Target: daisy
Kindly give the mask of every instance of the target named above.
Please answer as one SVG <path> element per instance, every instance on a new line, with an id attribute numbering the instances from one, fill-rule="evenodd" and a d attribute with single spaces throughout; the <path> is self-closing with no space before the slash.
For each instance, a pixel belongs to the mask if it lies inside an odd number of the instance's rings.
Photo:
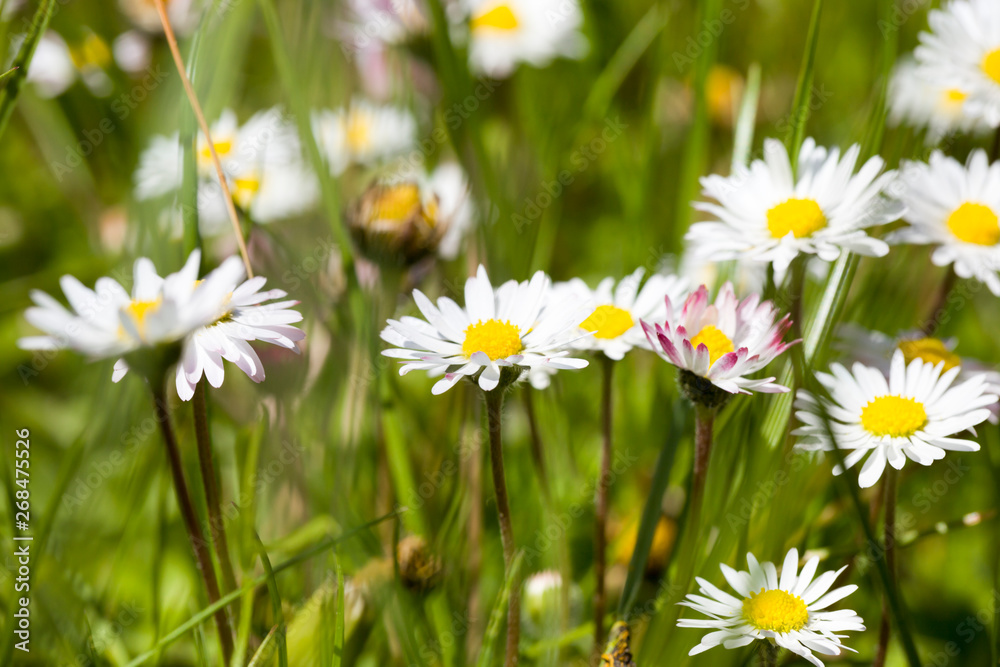
<path id="1" fill-rule="evenodd" d="M 838 332 L 839 340 L 837 346 L 842 353 L 853 361 L 877 368 L 885 374 L 889 374 L 891 359 L 897 350 L 902 351 L 907 365 L 916 358 L 935 365 L 942 362 L 944 371 L 960 368 L 956 381 L 966 381 L 977 375 L 986 375 L 987 389 L 990 393 L 1000 394 L 1000 372 L 976 359 L 961 357 L 954 352 L 958 342 L 955 338 L 943 339 L 928 337 L 921 331 L 905 331 L 893 338 L 881 332 L 867 330 L 851 324 L 841 326 Z M 989 422 L 997 423 L 999 405 L 992 405 Z"/>
<path id="2" fill-rule="evenodd" d="M 583 320 L 585 314 L 572 304 L 546 303 L 544 297 L 551 281 L 541 270 L 526 282 L 509 281 L 494 290 L 484 267 L 480 265 L 476 277 L 469 278 L 465 285 L 465 309 L 446 296 L 439 298 L 436 306 L 419 290 L 413 290 L 414 301 L 426 320 L 413 317 L 390 320 L 380 337 L 394 347 L 383 351 L 383 355 L 404 360 L 400 375 L 418 369 L 445 376 L 433 386 L 432 394 L 442 394 L 464 377 L 475 379 L 483 391 L 493 391 L 500 383 L 502 370 L 509 368 L 519 375 L 522 370 L 545 365 L 557 369 L 579 369 L 588 366 L 588 361 L 565 356 L 569 353 L 557 344 L 565 333 Z"/>
<path id="3" fill-rule="evenodd" d="M 30 294 L 36 306 L 26 310 L 25 317 L 29 323 L 43 331 L 46 335 L 23 338 L 17 342 L 22 349 L 50 350 L 68 348 L 94 359 L 125 355 L 140 349 L 172 344 L 215 320 L 229 298 L 229 294 L 242 276 L 242 264 L 239 258 L 231 257 L 199 282 L 198 277 L 200 254 L 196 249 L 181 270 L 161 278 L 149 258 L 140 258 L 134 264 L 132 294 L 113 278 L 99 278 L 92 291 L 70 275 L 63 276 L 60 283 L 70 306 L 70 310 L 44 292 L 36 290 Z"/>
<path id="4" fill-rule="evenodd" d="M 79 77 L 93 94 L 102 97 L 111 93 L 113 85 L 107 72 L 112 60 L 112 53 L 106 42 L 99 35 L 85 28 L 83 39 L 70 45 L 57 33 L 50 30 L 40 39 L 28 69 L 27 80 L 33 84 L 41 97 L 50 98 L 63 94 Z M 12 41 L 12 49 L 15 53 L 20 47 L 23 36 Z"/>
<path id="5" fill-rule="evenodd" d="M 301 148 L 296 129 L 277 107 L 256 114 L 241 126 L 232 110 L 224 111 L 210 129 L 212 137 L 234 204 L 255 222 L 264 224 L 302 214 L 314 207 L 320 195 L 317 177 L 302 159 Z M 154 137 L 148 149 L 141 156 L 135 177 L 136 199 L 143 200 L 178 192 L 182 180 L 180 135 L 176 134 Z M 199 133 L 195 149 L 198 178 L 198 214 L 202 233 L 209 237 L 229 232 L 231 228 L 223 192 L 219 182 L 207 140 Z"/>
<path id="6" fill-rule="evenodd" d="M 601 351 L 611 360 L 620 360 L 634 347 L 653 349 L 642 328 L 641 320 L 660 320 L 666 316 L 665 297 L 675 302 L 682 300 L 687 292 L 687 281 L 672 275 L 654 274 L 642 285 L 645 269 L 640 268 L 615 284 L 615 279 L 610 277 L 601 281 L 592 291 L 582 279 L 575 278 L 564 284 L 555 286 L 554 291 L 556 298 L 571 299 L 584 305 L 590 315 L 580 324 L 574 345 L 576 349 Z"/>
<path id="7" fill-rule="evenodd" d="M 368 188 L 350 210 L 346 220 L 352 235 L 363 253 L 370 259 L 392 263 L 413 264 L 436 252 L 446 259 L 453 259 L 458 253 L 461 242 L 474 222 L 475 211 L 470 198 L 468 182 L 462 169 L 455 163 L 448 162 L 439 165 L 431 175 L 421 173 L 414 177 L 378 181 Z"/>
<path id="8" fill-rule="evenodd" d="M 845 465 L 848 469 L 871 452 L 859 475 L 859 485 L 864 488 L 874 485 L 880 477 L 887 461 L 897 470 L 902 468 L 907 458 L 925 466 L 944 457 L 946 451 L 978 451 L 980 447 L 974 441 L 953 437 L 989 419 L 991 407 L 999 398 L 989 390 L 986 375 L 976 375 L 956 386 L 952 386 L 960 371 L 958 366 L 944 371 L 945 362 L 927 363 L 919 357 L 907 364 L 903 350 L 898 350 L 893 354 L 888 379 L 879 369 L 855 363 L 851 372 L 838 363 L 831 366 L 832 374 L 817 373 L 817 378 L 830 394 L 830 400 L 818 399 L 805 390 L 799 390 L 796 403 L 796 416 L 804 425 L 792 433 L 805 437 L 798 446 L 806 450 L 832 450 L 835 446 L 846 451 Z M 823 416 L 824 411 L 828 416 L 828 427 L 837 442 L 831 442 Z M 834 475 L 842 472 L 840 465 L 834 468 Z"/>
<path id="9" fill-rule="evenodd" d="M 720 645 L 728 649 L 738 648 L 759 640 L 786 649 L 819 667 L 824 664 L 813 652 L 828 656 L 836 656 L 849 649 L 842 644 L 843 631 L 865 631 L 862 618 L 849 609 L 829 611 L 829 607 L 857 590 L 857 585 L 830 588 L 847 566 L 836 571 L 828 571 L 814 578 L 820 559 L 813 555 L 797 573 L 799 558 L 797 550 L 793 548 L 786 554 L 780 574 L 772 562 L 759 563 L 753 554 L 747 553 L 748 571 L 737 571 L 724 564 L 719 565 L 726 580 L 739 597 L 733 596 L 701 578 L 697 578 L 700 595 L 690 594 L 680 604 L 706 615 L 708 619 L 680 619 L 677 627 L 711 629 L 688 654 L 693 656 Z"/>
<path id="10" fill-rule="evenodd" d="M 889 90 L 890 106 L 890 122 L 895 125 L 904 123 L 918 127 L 927 128 L 926 143 L 935 144 L 947 135 L 957 132 L 972 132 L 981 133 L 989 130 L 990 126 L 968 111 L 968 92 L 936 79 L 927 67 L 918 64 L 911 60 L 904 60 L 897 65 L 892 76 Z"/>
<path id="11" fill-rule="evenodd" d="M 425 36 L 429 28 L 428 12 L 423 0 L 346 0 L 344 20 L 337 23 L 335 34 L 348 61 L 356 64 L 360 83 L 365 93 L 378 100 L 384 100 L 419 79 L 434 78 L 420 60 L 397 56 L 392 52 L 400 45 L 412 39 Z"/>
<path id="12" fill-rule="evenodd" d="M 257 276 L 244 282 L 234 289 L 214 321 L 194 332 L 185 339 L 176 371 L 175 384 L 178 395 L 184 401 L 192 399 L 197 384 L 203 375 L 213 387 L 219 388 L 224 382 L 224 360 L 234 364 L 257 384 L 265 380 L 265 372 L 260 359 L 248 341 L 263 341 L 298 352 L 296 342 L 305 339 L 305 333 L 291 325 L 304 319 L 300 313 L 292 309 L 299 301 L 288 300 L 269 303 L 265 302 L 286 297 L 287 293 L 279 289 L 261 291 L 267 278 Z M 115 364 L 114 382 L 118 382 L 128 372 L 124 360 Z"/>
<path id="13" fill-rule="evenodd" d="M 339 109 L 335 111 L 325 110 L 315 112 L 313 116 L 313 129 L 322 152 L 328 162 L 332 175 L 339 175 L 352 165 L 371 165 L 383 159 L 403 152 L 415 145 L 416 137 L 416 122 L 410 111 L 392 106 L 378 106 L 361 99 L 355 99 L 348 108 Z"/>
<path id="14" fill-rule="evenodd" d="M 642 325 L 650 343 L 661 357 L 681 369 L 681 381 L 687 395 L 695 402 L 711 402 L 717 405 L 731 394 L 750 394 L 752 390 L 768 393 L 788 392 L 788 388 L 774 383 L 775 378 L 750 378 L 797 341 L 783 343 L 782 337 L 792 324 L 787 315 L 776 323 L 777 310 L 770 301 L 761 302 L 755 293 L 741 302 L 736 297 L 730 282 L 722 287 L 713 305 L 709 304 L 707 288 L 703 285 L 687 297 L 681 310 L 677 312 L 673 301 L 667 296 L 665 323 L 653 325 L 643 321 Z"/>
<path id="15" fill-rule="evenodd" d="M 993 127 L 1000 125 L 1000 5 L 992 0 L 954 0 L 941 8 L 930 12 L 928 18 L 931 31 L 919 34 L 920 44 L 915 51 L 916 60 L 941 82 L 967 93 L 966 107 L 971 115 L 982 117 L 985 123 Z"/>
<path id="16" fill-rule="evenodd" d="M 888 236 L 889 243 L 932 244 L 936 246 L 930 259 L 937 266 L 953 265 L 956 274 L 963 278 L 973 277 L 982 282 L 996 295 L 1000 295 L 1000 217 L 1000 163 L 990 164 L 985 151 L 976 150 L 970 156 L 966 166 L 936 150 L 931 156 L 929 163 L 905 162 L 902 168 L 900 199 L 908 209 L 905 219 L 910 225 Z"/>
<path id="17" fill-rule="evenodd" d="M 580 30 L 583 20 L 582 12 L 577 0 L 463 0 L 468 17 L 470 66 L 475 72 L 496 78 L 504 78 L 510 75 L 521 61 L 537 67 L 545 67 L 556 57 L 581 58 L 587 52 L 587 43 Z"/>
<path id="18" fill-rule="evenodd" d="M 793 172 L 787 151 L 781 142 L 771 139 L 764 141 L 764 159 L 754 161 L 749 168 L 740 168 L 729 177 L 714 175 L 702 178 L 703 194 L 717 203 L 697 202 L 694 207 L 711 215 L 714 219 L 693 224 L 686 237 L 709 260 L 745 259 L 771 263 L 780 278 L 798 254 L 814 254 L 827 263 L 836 260 L 843 250 L 871 256 L 883 256 L 889 251 L 886 243 L 867 235 L 865 229 L 897 220 L 903 212 L 902 206 L 882 196 L 884 189 L 895 179 L 895 171 L 883 172 L 884 162 L 880 157 L 872 157 L 854 174 L 861 147 L 853 145 L 842 157 L 838 148 L 829 149 L 817 146 L 812 139 L 806 139 L 800 151 L 797 169 Z"/>

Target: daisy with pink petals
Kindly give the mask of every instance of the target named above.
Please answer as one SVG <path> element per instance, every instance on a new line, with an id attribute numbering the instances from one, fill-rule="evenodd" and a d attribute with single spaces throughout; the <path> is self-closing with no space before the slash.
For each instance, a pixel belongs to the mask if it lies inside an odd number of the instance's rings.
<path id="1" fill-rule="evenodd" d="M 714 400 L 715 405 L 736 393 L 750 394 L 752 390 L 769 393 L 787 392 L 788 388 L 774 382 L 775 377 L 757 378 L 748 377 L 761 370 L 795 342 L 783 342 L 782 338 L 792 324 L 788 316 L 776 321 L 778 311 L 770 301 L 761 301 L 759 295 L 754 294 L 741 301 L 736 298 L 732 285 L 726 282 L 713 303 L 709 303 L 708 289 L 704 285 L 688 296 L 679 312 L 675 304 L 666 298 L 666 323 L 653 325 L 643 321 L 643 328 L 654 349 L 664 358 L 682 371 L 681 384 L 689 398 L 698 403 Z"/>

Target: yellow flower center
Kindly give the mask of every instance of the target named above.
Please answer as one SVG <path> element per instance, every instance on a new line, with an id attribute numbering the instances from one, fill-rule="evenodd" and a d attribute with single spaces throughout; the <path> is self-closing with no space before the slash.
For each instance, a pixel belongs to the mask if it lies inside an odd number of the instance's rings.
<path id="1" fill-rule="evenodd" d="M 511 8 L 505 4 L 499 4 L 488 11 L 473 18 L 471 22 L 471 27 L 474 32 L 485 28 L 490 28 L 503 31 L 513 31 L 519 27 L 519 21 Z"/>
<path id="2" fill-rule="evenodd" d="M 923 338 L 915 340 L 900 341 L 898 348 L 902 351 L 907 364 L 918 358 L 926 362 L 936 364 L 944 362 L 943 370 L 947 371 L 961 365 L 961 358 L 949 350 L 942 341 L 936 338 Z"/>
<path id="3" fill-rule="evenodd" d="M 750 597 L 743 599 L 742 610 L 743 618 L 756 629 L 781 633 L 786 633 L 802 629 L 809 622 L 809 615 L 807 607 L 801 598 L 779 589 L 765 590 L 763 587 L 759 593 L 751 593 Z"/>
<path id="4" fill-rule="evenodd" d="M 493 361 L 518 354 L 523 348 L 519 328 L 508 321 L 501 321 L 494 319 L 490 319 L 485 322 L 481 320 L 465 329 L 465 338 L 462 348 L 463 354 L 469 359 L 475 352 L 483 352 Z"/>
<path id="5" fill-rule="evenodd" d="M 610 305 L 603 305 L 596 308 L 594 312 L 579 326 L 586 331 L 593 331 L 594 338 L 605 339 L 613 339 L 620 336 L 633 327 L 634 321 L 630 313 L 623 309 Z"/>
<path id="6" fill-rule="evenodd" d="M 995 83 L 1000 83 L 1000 48 L 993 50 L 985 56 L 981 64 L 983 70 Z"/>
<path id="7" fill-rule="evenodd" d="M 210 149 L 208 143 L 204 139 L 200 139 L 197 157 L 198 167 L 204 169 L 214 168 Z M 218 139 L 213 136 L 213 141 L 217 155 L 221 159 L 229 155 L 233 148 L 234 141 L 230 138 L 224 138 Z"/>
<path id="8" fill-rule="evenodd" d="M 255 174 L 243 177 L 234 179 L 232 196 L 236 205 L 243 209 L 248 209 L 259 190 L 261 185 L 260 179 Z"/>
<path id="9" fill-rule="evenodd" d="M 358 112 L 353 112 L 349 116 L 346 122 L 346 134 L 348 146 L 351 151 L 355 153 L 361 152 L 367 149 L 371 142 L 371 131 L 372 125 L 371 120 L 367 114 Z"/>
<path id="10" fill-rule="evenodd" d="M 943 95 L 946 105 L 959 105 L 967 100 L 968 94 L 961 90 L 956 88 L 952 88 L 945 91 Z"/>
<path id="11" fill-rule="evenodd" d="M 977 203 L 965 202 L 948 217 L 947 224 L 949 230 L 960 240 L 964 242 L 984 246 L 997 244 L 1000 239 L 1000 222 L 996 213 L 989 207 Z"/>
<path id="12" fill-rule="evenodd" d="M 402 224 L 411 220 L 415 211 L 420 210 L 422 204 L 420 189 L 415 183 L 403 183 L 397 185 L 385 186 L 379 190 L 376 197 L 371 201 L 370 216 L 368 222 L 393 222 Z"/>
<path id="13" fill-rule="evenodd" d="M 112 57 L 111 51 L 105 41 L 96 34 L 90 32 L 78 46 L 70 49 L 71 59 L 78 70 L 87 67 L 94 67 L 103 69 L 111 63 Z"/>
<path id="14" fill-rule="evenodd" d="M 796 239 L 806 237 L 827 226 L 827 220 L 816 200 L 808 199 L 791 198 L 768 210 L 767 215 L 768 229 L 774 238 L 783 238 L 791 231 Z"/>
<path id="15" fill-rule="evenodd" d="M 701 329 L 690 341 L 693 347 L 697 349 L 699 345 L 704 344 L 708 349 L 710 357 L 710 363 L 714 364 L 719 358 L 726 354 L 734 351 L 733 343 L 723 332 L 713 325 L 708 325 Z"/>
<path id="16" fill-rule="evenodd" d="M 131 301 L 123 310 L 133 321 L 140 337 L 145 338 L 145 320 L 148 315 L 158 310 L 162 303 L 162 297 L 151 301 Z"/>
<path id="17" fill-rule="evenodd" d="M 862 409 L 861 420 L 862 427 L 874 436 L 907 437 L 913 435 L 927 423 L 927 415 L 923 405 L 914 399 L 891 395 L 876 397 Z"/>

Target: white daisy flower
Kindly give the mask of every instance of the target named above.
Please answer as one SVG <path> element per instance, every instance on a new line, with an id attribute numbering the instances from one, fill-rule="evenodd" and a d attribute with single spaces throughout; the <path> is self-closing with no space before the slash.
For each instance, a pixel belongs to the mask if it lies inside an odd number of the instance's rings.
<path id="1" fill-rule="evenodd" d="M 210 324 L 196 331 L 185 340 L 176 372 L 176 389 L 181 400 L 190 400 L 203 374 L 213 387 L 220 388 L 224 379 L 223 360 L 233 363 L 255 382 L 260 383 L 265 379 L 264 367 L 248 341 L 264 341 L 298 352 L 296 342 L 305 339 L 305 333 L 291 325 L 304 319 L 300 312 L 291 309 L 299 303 L 293 300 L 265 303 L 274 299 L 282 299 L 288 295 L 281 289 L 261 291 L 267 280 L 259 275 L 244 282 L 233 290 L 224 307 L 223 314 Z"/>
<path id="2" fill-rule="evenodd" d="M 450 260 L 458 256 L 462 242 L 469 234 L 476 221 L 476 209 L 472 199 L 469 181 L 462 167 L 456 162 L 447 161 L 438 165 L 426 180 L 426 191 L 437 200 L 438 219 L 448 222 L 438 247 L 438 253 L 443 259 Z"/>
<path id="3" fill-rule="evenodd" d="M 107 277 L 98 279 L 94 290 L 89 289 L 72 276 L 63 276 L 60 283 L 70 305 L 71 311 L 43 291 L 34 290 L 30 295 L 36 306 L 26 310 L 25 319 L 47 335 L 23 338 L 17 343 L 24 349 L 71 349 L 94 359 L 123 355 L 139 349 L 173 343 L 217 319 L 234 287 L 242 276 L 243 268 L 239 257 L 230 258 L 199 282 L 197 273 L 201 255 L 196 249 L 181 270 L 161 278 L 149 258 L 141 258 L 135 261 L 131 294 L 115 280 Z"/>
<path id="4" fill-rule="evenodd" d="M 901 200 L 908 209 L 905 219 L 910 225 L 889 235 L 888 240 L 892 243 L 932 244 L 936 246 L 930 259 L 937 266 L 953 265 L 956 274 L 963 278 L 973 277 L 985 284 L 993 294 L 1000 296 L 1000 220 L 1000 163 L 990 164 L 985 151 L 976 150 L 970 156 L 966 166 L 936 150 L 931 156 L 929 163 L 905 162 L 901 169 Z"/>
<path id="5" fill-rule="evenodd" d="M 380 337 L 395 347 L 383 351 L 383 355 L 404 360 L 400 375 L 418 369 L 445 376 L 433 386 L 432 394 L 442 394 L 464 377 L 477 378 L 481 390 L 492 391 L 499 385 L 503 369 L 523 370 L 539 366 L 548 366 L 558 369 L 579 369 L 588 366 L 588 361 L 565 356 L 569 353 L 558 346 L 566 331 L 578 325 L 586 314 L 571 304 L 546 303 L 545 295 L 551 281 L 541 270 L 526 282 L 509 281 L 494 290 L 484 267 L 480 266 L 476 277 L 469 278 L 465 285 L 465 309 L 446 296 L 439 298 L 436 306 L 419 290 L 413 290 L 414 301 L 427 321 L 412 316 L 390 321 Z"/>
<path id="6" fill-rule="evenodd" d="M 993 0 L 953 0 L 942 8 L 930 11 L 928 18 L 931 31 L 919 34 L 920 44 L 915 51 L 915 57 L 931 74 L 945 85 L 959 89 L 967 94 L 966 107 L 970 115 L 979 116 L 993 128 L 1000 124 L 1000 5 Z"/>
<path id="7" fill-rule="evenodd" d="M 713 220 L 693 224 L 685 237 L 709 260 L 744 259 L 772 263 L 779 278 L 798 254 L 814 254 L 826 262 L 833 262 L 845 250 L 871 256 L 884 256 L 888 251 L 887 244 L 866 234 L 865 229 L 897 220 L 903 212 L 902 206 L 882 196 L 884 189 L 896 178 L 893 170 L 883 173 L 884 161 L 878 157 L 871 158 L 854 174 L 861 147 L 853 145 L 842 157 L 838 148 L 829 149 L 817 146 L 812 139 L 805 139 L 799 155 L 797 170 L 793 173 L 788 154 L 782 142 L 769 138 L 764 145 L 764 157 L 728 177 L 713 175 L 702 178 L 703 194 L 718 203 L 696 202 L 693 207 L 714 216 Z"/>
<path id="8" fill-rule="evenodd" d="M 335 111 L 325 110 L 313 112 L 313 129 L 322 152 L 328 162 L 333 175 L 339 175 L 352 165 L 371 165 L 382 159 L 401 153 L 415 145 L 416 137 L 416 122 L 410 111 L 397 107 L 376 105 L 361 99 L 354 99 L 349 108 L 343 108 Z"/>
<path id="9" fill-rule="evenodd" d="M 41 97 L 50 98 L 61 95 L 80 77 L 93 94 L 102 97 L 110 94 L 113 84 L 106 71 L 112 62 L 111 50 L 102 37 L 87 29 L 82 40 L 69 45 L 58 33 L 50 30 L 40 39 L 28 69 L 27 81 L 33 83 Z M 14 54 L 20 47 L 24 36 L 18 36 L 11 44 Z"/>
<path id="10" fill-rule="evenodd" d="M 863 619 L 850 609 L 828 610 L 830 606 L 857 590 L 855 585 L 831 588 L 846 567 L 815 576 L 819 563 L 817 555 L 810 558 L 798 573 L 798 551 L 793 548 L 786 554 L 780 574 L 772 562 L 758 563 L 753 554 L 747 553 L 748 571 L 737 571 L 724 564 L 719 565 L 726 580 L 739 597 L 733 596 L 701 578 L 696 578 L 700 595 L 690 594 L 680 604 L 706 615 L 708 619 L 680 619 L 677 627 L 711 629 L 688 654 L 695 655 L 720 645 L 730 649 L 746 646 L 756 640 L 765 641 L 794 653 L 817 667 L 823 667 L 824 663 L 814 655 L 838 656 L 844 650 L 854 650 L 842 645 L 845 631 L 864 631 Z"/>
<path id="11" fill-rule="evenodd" d="M 255 114 L 241 127 L 234 112 L 226 109 L 209 129 L 235 205 L 255 222 L 264 224 L 302 214 L 312 209 L 319 199 L 319 184 L 316 176 L 303 160 L 297 130 L 277 107 Z M 154 137 L 148 149 L 142 154 L 135 178 L 137 200 L 147 199 L 178 191 L 182 181 L 180 140 L 176 133 L 169 137 Z M 196 159 L 199 178 L 198 189 L 198 212 L 202 233 L 209 237 L 229 232 L 231 228 L 223 192 L 218 179 L 207 140 L 199 134 L 196 147 Z"/>
<path id="12" fill-rule="evenodd" d="M 956 386 L 952 386 L 961 369 L 957 366 L 945 371 L 943 361 L 935 365 L 916 358 L 907 365 L 903 350 L 898 350 L 891 361 L 888 379 L 879 369 L 855 363 L 850 372 L 841 364 L 832 364 L 831 374 L 817 373 L 817 378 L 830 394 L 830 399 L 819 400 L 805 390 L 798 391 L 796 416 L 804 424 L 792 433 L 805 437 L 798 446 L 807 450 L 831 450 L 836 446 L 846 452 L 844 463 L 848 469 L 871 452 L 859 475 L 859 485 L 864 488 L 874 485 L 881 476 L 887 461 L 897 470 L 902 468 L 907 458 L 925 466 L 944 457 L 946 451 L 978 451 L 980 447 L 974 441 L 953 437 L 990 418 L 990 407 L 997 402 L 998 396 L 989 392 L 986 375 L 976 375 Z M 823 417 L 824 410 L 829 418 L 829 428 L 836 440 L 836 445 L 830 439 Z M 833 473 L 843 472 L 838 464 Z"/>
<path id="13" fill-rule="evenodd" d="M 969 113 L 967 107 L 968 95 L 966 91 L 936 79 L 927 68 L 911 60 L 904 60 L 897 65 L 892 76 L 889 91 L 890 110 L 889 119 L 893 125 L 906 124 L 927 129 L 926 142 L 934 145 L 947 135 L 957 132 L 987 132 L 991 127 L 980 118 Z"/>
<path id="14" fill-rule="evenodd" d="M 613 360 L 620 360 L 633 348 L 653 349 L 642 328 L 641 320 L 663 320 L 666 316 L 666 298 L 674 302 L 680 302 L 687 294 L 687 281 L 674 275 L 654 274 L 642 285 L 645 269 L 639 268 L 630 275 L 617 282 L 611 277 L 603 279 L 592 291 L 582 279 L 575 278 L 562 285 L 556 285 L 553 290 L 554 298 L 572 300 L 583 305 L 590 314 L 579 326 L 572 346 L 578 349 L 600 351 Z"/>
<path id="15" fill-rule="evenodd" d="M 954 338 L 942 339 L 926 336 L 922 331 L 905 331 L 893 338 L 881 332 L 868 330 L 852 324 L 846 324 L 839 327 L 837 347 L 844 357 L 878 369 L 888 376 L 892 358 L 897 350 L 901 351 L 907 364 L 916 359 L 936 365 L 943 362 L 943 371 L 960 368 L 956 381 L 965 381 L 976 375 L 986 375 L 987 391 L 1000 395 L 1000 372 L 976 359 L 958 356 L 955 352 L 958 340 Z M 997 423 L 1000 404 L 991 406 L 990 423 Z"/>
<path id="16" fill-rule="evenodd" d="M 469 22 L 469 58 L 471 68 L 477 73 L 496 78 L 504 78 L 510 75 L 519 63 L 524 62 L 536 67 L 544 67 L 557 57 L 580 58 L 586 54 L 588 45 L 580 30 L 584 18 L 578 0 L 464 0 Z"/>
<path id="17" fill-rule="evenodd" d="M 679 313 L 671 299 L 667 296 L 665 323 L 653 325 L 643 321 L 642 326 L 653 348 L 659 355 L 682 370 L 682 384 L 690 397 L 697 402 L 710 399 L 713 393 L 710 385 L 730 394 L 749 394 L 753 390 L 768 393 L 788 392 L 788 388 L 774 383 L 775 377 L 754 379 L 749 376 L 758 372 L 797 341 L 786 343 L 781 340 L 791 325 L 788 315 L 776 322 L 777 310 L 770 301 L 761 302 L 759 295 L 753 294 L 741 302 L 736 298 L 731 283 L 727 282 L 718 293 L 714 304 L 709 303 L 707 288 L 703 285 L 688 295 Z"/>

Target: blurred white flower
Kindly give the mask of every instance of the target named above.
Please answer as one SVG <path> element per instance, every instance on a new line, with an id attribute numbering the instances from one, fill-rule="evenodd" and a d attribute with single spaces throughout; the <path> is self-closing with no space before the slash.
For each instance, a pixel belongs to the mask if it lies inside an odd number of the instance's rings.
<path id="1" fill-rule="evenodd" d="M 69 44 L 57 33 L 51 30 L 45 33 L 39 41 L 28 69 L 27 81 L 33 84 L 41 97 L 50 98 L 62 95 L 79 77 L 94 95 L 103 97 L 111 93 L 112 83 L 106 71 L 112 62 L 112 54 L 106 42 L 99 35 L 85 28 L 83 38 L 78 42 Z M 24 36 L 20 36 L 12 42 L 12 52 L 16 53 Z"/>
<path id="2" fill-rule="evenodd" d="M 313 129 L 320 147 L 334 175 L 339 175 L 352 165 L 372 165 L 383 159 L 397 155 L 414 146 L 416 139 L 416 121 L 408 110 L 398 107 L 376 105 L 361 99 L 355 99 L 348 108 L 315 111 L 313 115 Z"/>
<path id="3" fill-rule="evenodd" d="M 967 108 L 968 94 L 965 90 L 945 84 L 935 78 L 926 67 L 909 60 L 905 60 L 896 65 L 889 88 L 890 106 L 890 122 L 895 125 L 903 123 L 927 129 L 925 140 L 929 144 L 935 144 L 947 135 L 956 132 L 985 132 L 991 128 L 980 117 L 970 114 Z"/>

